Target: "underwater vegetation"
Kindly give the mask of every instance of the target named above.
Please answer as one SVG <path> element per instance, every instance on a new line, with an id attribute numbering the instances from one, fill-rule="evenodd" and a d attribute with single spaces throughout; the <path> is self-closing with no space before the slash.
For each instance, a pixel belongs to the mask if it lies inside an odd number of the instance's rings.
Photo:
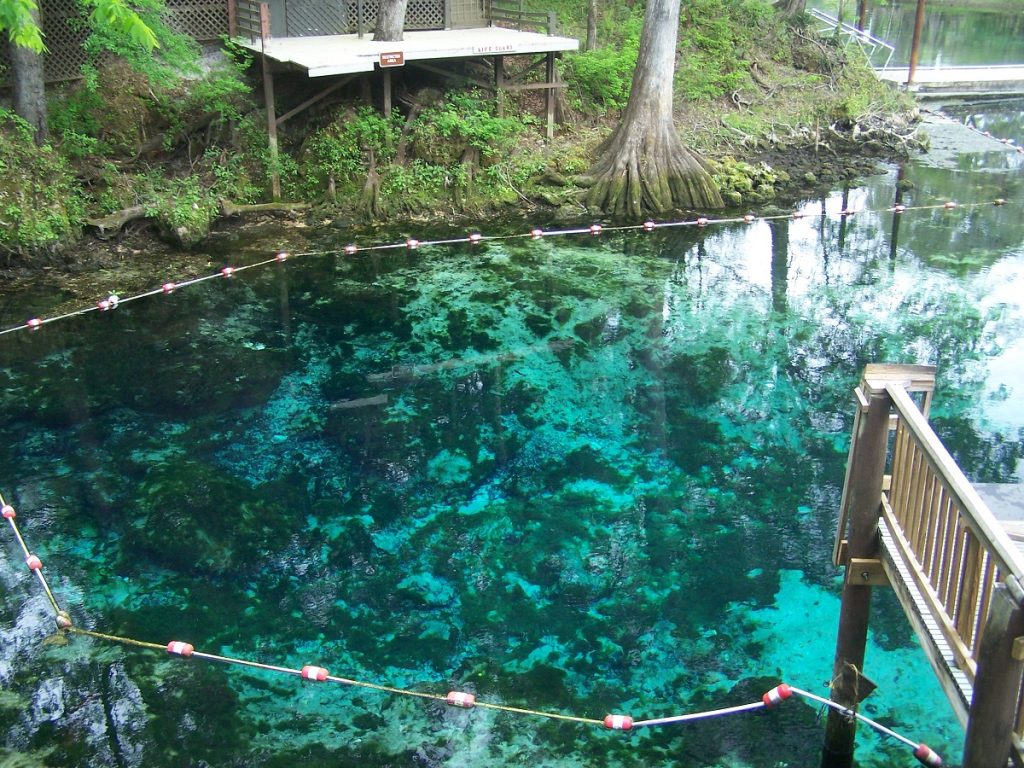
<path id="1" fill-rule="evenodd" d="M 229 285 L 210 284 L 17 338 L 0 348 L 0 484 L 79 625 L 159 643 L 184 639 L 199 649 L 271 664 L 323 664 L 335 675 L 436 693 L 461 689 L 502 704 L 600 718 L 610 711 L 655 717 L 753 702 L 782 679 L 821 693 L 831 666 L 838 601 L 831 551 L 852 413 L 851 390 L 868 361 L 931 362 L 941 367 L 935 418 L 969 474 L 988 480 L 1011 478 L 1023 452 L 1019 426 L 987 424 L 975 397 L 1009 316 L 983 305 L 984 275 L 952 273 L 907 255 L 892 263 L 869 244 L 884 224 L 863 215 L 845 233 L 845 246 L 829 260 L 796 247 L 818 224 L 792 222 L 543 241 L 509 241 L 355 257 L 315 257 L 272 267 Z M 338 685 L 324 686 L 79 638 L 51 642 L 46 609 L 9 557 L 1 565 L 10 638 L 0 658 L 0 720 L 8 749 L 46 765 L 242 766 L 403 765 L 805 766 L 815 763 L 823 732 L 816 709 L 797 701 L 775 711 L 627 734 L 479 709 L 469 711 Z M 881 595 L 867 672 L 881 685 L 865 712 L 955 757 L 962 735 L 901 618 Z M 863 735 L 862 765 L 892 765 L 903 748 Z M 343 246 L 324 233 L 324 250 Z"/>

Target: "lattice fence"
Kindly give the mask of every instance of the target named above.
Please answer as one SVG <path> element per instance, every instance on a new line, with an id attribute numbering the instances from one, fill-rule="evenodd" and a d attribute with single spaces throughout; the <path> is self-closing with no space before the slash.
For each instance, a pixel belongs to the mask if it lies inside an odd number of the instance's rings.
<path id="1" fill-rule="evenodd" d="M 228 19 L 227 0 L 167 0 L 167 24 L 174 30 L 190 36 L 200 42 L 213 42 L 228 34 Z"/>
<path id="2" fill-rule="evenodd" d="M 484 0 L 448 0 L 450 11 L 450 23 L 453 28 L 479 28 L 487 25 L 485 17 Z"/>
<path id="3" fill-rule="evenodd" d="M 289 0 L 286 6 L 287 20 L 286 35 L 294 37 L 314 35 L 351 34 L 359 31 L 360 14 L 364 33 L 371 32 L 375 24 L 379 4 L 378 0 L 340 0 L 336 2 L 325 2 L 321 0 Z M 408 0 L 404 30 L 424 30 L 443 29 L 445 25 L 445 15 L 444 0 Z M 280 12 L 278 3 L 271 6 L 271 13 Z M 479 4 L 480 0 L 458 0 L 471 4 Z"/>
<path id="4" fill-rule="evenodd" d="M 60 82 L 78 78 L 86 57 L 81 47 L 88 34 L 84 24 L 85 16 L 80 7 L 74 0 L 41 0 L 39 6 L 48 53 L 44 55 L 45 78 L 47 82 Z M 10 61 L 5 33 L 0 48 L 0 83 L 7 88 L 10 84 Z"/>

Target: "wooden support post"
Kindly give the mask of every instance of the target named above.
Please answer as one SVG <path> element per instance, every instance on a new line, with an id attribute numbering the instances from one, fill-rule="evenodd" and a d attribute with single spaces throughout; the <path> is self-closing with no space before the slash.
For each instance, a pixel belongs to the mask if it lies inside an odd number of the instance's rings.
<path id="1" fill-rule="evenodd" d="M 919 51 L 925 15 L 925 0 L 917 0 L 915 19 L 912 38 L 907 80 L 906 85 L 909 87 L 913 85 L 919 58 Z"/>
<path id="2" fill-rule="evenodd" d="M 879 551 L 878 528 L 883 480 L 887 453 L 891 400 L 886 391 L 884 381 L 872 381 L 864 377 L 860 386 L 859 399 L 866 407 L 857 421 L 858 434 L 854 436 L 855 449 L 851 451 L 844 494 L 848 500 L 849 532 L 845 553 L 847 558 L 876 559 Z M 851 710 L 858 705 L 858 678 L 863 667 L 867 638 L 872 579 L 861 579 L 858 574 L 848 574 L 843 587 L 833 675 L 832 700 Z M 830 708 L 821 764 L 823 768 L 847 768 L 852 765 L 857 722 Z"/>
<path id="3" fill-rule="evenodd" d="M 546 137 L 548 142 L 552 141 L 554 137 L 555 109 L 555 88 L 553 87 L 556 69 L 555 68 L 555 52 L 547 52 L 546 81 L 549 87 L 546 90 L 546 98 L 547 120 Z"/>
<path id="4" fill-rule="evenodd" d="M 278 157 L 277 122 L 276 118 L 273 73 L 273 67 L 265 51 L 266 42 L 271 36 L 271 25 L 269 4 L 262 1 L 259 5 L 259 17 L 261 45 L 261 58 L 268 137 L 272 200 L 277 201 L 281 199 L 281 187 Z"/>
<path id="5" fill-rule="evenodd" d="M 496 109 L 498 117 L 504 117 L 504 89 L 505 85 L 504 68 L 504 56 L 495 56 L 493 60 L 494 64 L 495 91 L 496 101 Z"/>
<path id="6" fill-rule="evenodd" d="M 389 119 L 392 111 L 392 89 L 391 70 L 388 68 L 382 68 L 383 86 L 383 114 L 385 119 Z"/>
<path id="7" fill-rule="evenodd" d="M 228 30 L 229 38 L 234 38 L 238 35 L 237 12 L 237 0 L 228 0 L 227 6 L 228 14 Z"/>
<path id="8" fill-rule="evenodd" d="M 1014 654 L 1015 641 L 1024 635 L 1024 592 L 1015 578 L 1010 576 L 1005 584 L 997 585 L 992 601 L 977 657 L 977 668 L 966 732 L 963 768 L 987 768 L 1006 765 L 1011 752 L 1013 731 L 1016 719 L 1021 677 L 1024 661 Z"/>

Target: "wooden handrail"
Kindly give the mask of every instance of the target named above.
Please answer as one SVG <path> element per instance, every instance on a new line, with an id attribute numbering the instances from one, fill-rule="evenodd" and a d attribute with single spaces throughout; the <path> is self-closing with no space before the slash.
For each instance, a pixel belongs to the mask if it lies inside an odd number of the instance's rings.
<path id="1" fill-rule="evenodd" d="M 903 387 L 898 385 L 888 384 L 886 388 L 892 400 L 902 426 L 908 431 L 921 451 L 933 473 L 947 485 L 952 501 L 956 501 L 962 511 L 961 518 L 986 552 L 995 559 L 1003 576 L 1011 574 L 1019 578 L 1024 577 L 1024 558 L 938 438 Z M 894 467 L 893 485 L 896 480 Z"/>
<path id="2" fill-rule="evenodd" d="M 524 9 L 522 0 L 489 0 L 485 14 L 485 19 L 493 25 L 496 22 L 503 22 L 513 24 L 517 30 L 523 31 L 524 26 L 542 29 L 549 35 L 556 35 L 557 25 L 557 20 L 554 12 L 544 12 L 528 11 Z"/>

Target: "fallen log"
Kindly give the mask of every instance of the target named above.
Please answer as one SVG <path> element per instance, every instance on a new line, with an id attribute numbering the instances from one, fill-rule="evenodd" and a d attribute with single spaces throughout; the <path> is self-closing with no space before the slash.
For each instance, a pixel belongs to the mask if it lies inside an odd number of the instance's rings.
<path id="1" fill-rule="evenodd" d="M 227 200 L 222 200 L 220 204 L 221 214 L 225 217 L 249 213 L 272 212 L 286 212 L 304 210 L 310 208 L 310 203 L 304 202 L 276 202 L 253 204 L 237 204 Z"/>
<path id="2" fill-rule="evenodd" d="M 101 218 L 87 219 L 86 224 L 97 229 L 96 236 L 101 239 L 109 239 L 119 234 L 121 230 L 127 223 L 147 216 L 145 207 L 141 205 L 135 205 Z"/>

